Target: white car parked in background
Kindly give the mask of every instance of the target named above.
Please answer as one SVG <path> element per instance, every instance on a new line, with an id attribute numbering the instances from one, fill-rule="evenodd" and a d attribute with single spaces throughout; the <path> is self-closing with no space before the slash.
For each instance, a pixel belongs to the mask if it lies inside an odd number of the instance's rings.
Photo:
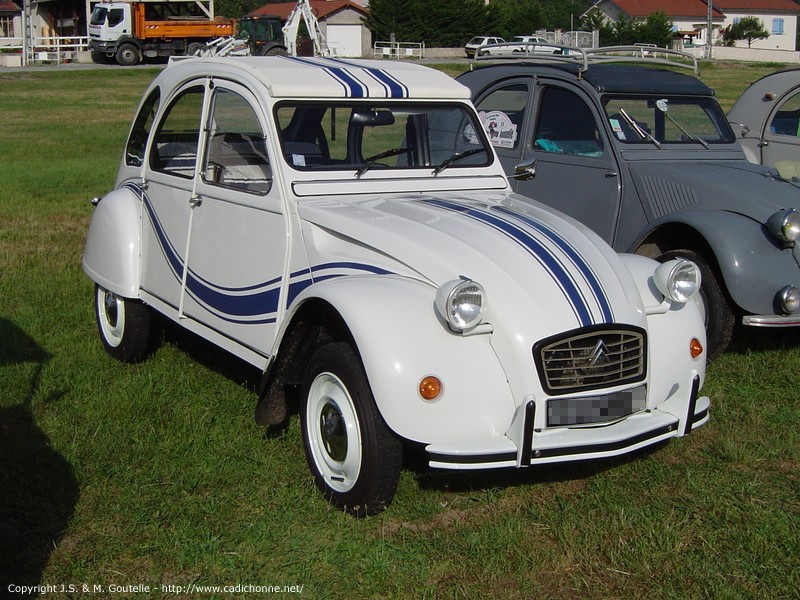
<path id="1" fill-rule="evenodd" d="M 504 44 L 505 42 L 504 38 L 493 36 L 474 36 L 465 46 L 465 51 L 467 58 L 473 58 L 478 50 L 483 47 L 490 44 Z"/>
<path id="2" fill-rule="evenodd" d="M 380 512 L 391 502 L 399 478 L 404 441 L 423 445 L 432 467 L 457 470 L 516 467 L 620 455 L 685 434 L 708 421 L 709 399 L 699 394 L 705 375 L 704 326 L 695 296 L 699 283 L 698 267 L 686 259 L 659 264 L 644 257 L 617 254 L 584 226 L 513 194 L 465 88 L 441 72 L 410 63 L 282 57 L 190 58 L 168 66 L 147 89 L 131 128 L 114 190 L 97 201 L 86 243 L 82 268 L 96 284 L 96 317 L 102 342 L 109 353 L 122 361 L 140 361 L 149 351 L 152 310 L 265 371 L 256 421 L 273 425 L 287 419 L 286 393 L 298 389 L 303 440 L 310 469 L 319 488 L 333 504 L 357 516 Z"/>

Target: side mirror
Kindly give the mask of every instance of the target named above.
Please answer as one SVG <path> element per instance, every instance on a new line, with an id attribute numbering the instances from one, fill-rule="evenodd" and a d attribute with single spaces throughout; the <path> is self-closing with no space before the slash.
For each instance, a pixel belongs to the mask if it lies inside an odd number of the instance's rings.
<path id="1" fill-rule="evenodd" d="M 536 159 L 534 158 L 528 162 L 524 162 L 519 164 L 514 167 L 514 173 L 511 178 L 523 181 L 531 179 L 536 176 Z"/>

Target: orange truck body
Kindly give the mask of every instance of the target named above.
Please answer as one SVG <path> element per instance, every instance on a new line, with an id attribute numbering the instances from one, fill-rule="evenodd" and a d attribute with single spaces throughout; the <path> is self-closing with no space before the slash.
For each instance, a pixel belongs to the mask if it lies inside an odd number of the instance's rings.
<path id="1" fill-rule="evenodd" d="M 131 3 L 134 27 L 134 35 L 141 40 L 161 39 L 165 40 L 174 39 L 195 39 L 224 37 L 234 35 L 236 31 L 236 20 L 217 17 L 212 20 L 205 19 L 145 20 L 145 3 Z"/>

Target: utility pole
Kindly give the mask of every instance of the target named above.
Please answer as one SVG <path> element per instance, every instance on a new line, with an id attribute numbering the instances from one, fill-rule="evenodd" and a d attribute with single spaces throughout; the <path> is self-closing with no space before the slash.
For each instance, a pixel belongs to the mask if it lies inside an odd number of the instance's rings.
<path id="1" fill-rule="evenodd" d="M 708 6 L 707 23 L 707 32 L 706 57 L 709 61 L 712 59 L 712 43 L 713 21 L 713 0 L 706 0 Z"/>

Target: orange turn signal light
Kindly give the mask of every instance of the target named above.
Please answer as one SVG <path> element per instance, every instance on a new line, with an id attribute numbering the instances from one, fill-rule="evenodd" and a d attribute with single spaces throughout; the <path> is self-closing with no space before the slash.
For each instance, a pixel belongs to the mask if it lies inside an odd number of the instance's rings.
<path id="1" fill-rule="evenodd" d="M 700 341 L 696 338 L 692 338 L 689 346 L 691 357 L 696 360 L 703 352 L 703 347 Z"/>
<path id="2" fill-rule="evenodd" d="M 427 401 L 435 401 L 441 396 L 443 389 L 443 383 L 438 377 L 430 375 L 421 379 L 419 383 L 418 390 L 419 393 L 422 398 Z"/>

